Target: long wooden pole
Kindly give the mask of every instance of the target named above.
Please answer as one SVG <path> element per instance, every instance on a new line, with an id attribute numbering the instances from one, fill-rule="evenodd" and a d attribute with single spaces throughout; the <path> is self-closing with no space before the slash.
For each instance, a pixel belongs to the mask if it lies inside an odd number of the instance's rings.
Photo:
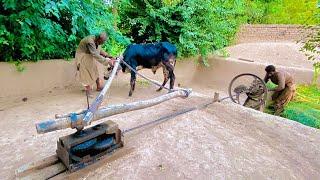
<path id="1" fill-rule="evenodd" d="M 154 106 L 168 100 L 179 97 L 188 97 L 192 90 L 188 89 L 186 90 L 179 90 L 151 99 L 140 101 L 124 104 L 108 105 L 110 106 L 103 107 L 97 110 L 93 116 L 92 121 L 95 121 L 107 117 L 114 115 L 131 111 L 137 110 Z M 66 116 L 56 116 L 59 118 L 46 120 L 36 124 L 37 133 L 41 134 L 62 129 L 71 128 L 76 128 L 78 124 L 83 124 L 83 120 L 85 112 L 84 110 L 82 113 L 71 113 Z"/>
<path id="2" fill-rule="evenodd" d="M 111 75 L 108 80 L 104 86 L 102 90 L 96 98 L 94 102 L 90 105 L 89 109 L 85 113 L 83 120 L 81 123 L 77 123 L 76 126 L 77 129 L 83 129 L 84 126 L 90 125 L 90 124 L 95 113 L 97 111 L 103 100 L 105 95 L 109 89 L 109 88 L 111 85 L 112 81 L 115 76 L 119 66 L 120 62 L 123 58 L 122 56 L 118 58 L 117 59 L 117 60 L 112 71 Z"/>

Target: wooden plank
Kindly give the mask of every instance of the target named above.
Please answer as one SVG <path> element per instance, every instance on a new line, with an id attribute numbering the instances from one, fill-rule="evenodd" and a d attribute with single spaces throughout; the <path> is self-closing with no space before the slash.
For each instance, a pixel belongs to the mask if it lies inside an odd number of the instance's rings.
<path id="1" fill-rule="evenodd" d="M 80 170 L 73 173 L 69 173 L 64 165 L 59 161 L 55 161 L 56 157 L 56 155 L 50 156 L 39 161 L 29 163 L 19 168 L 16 172 L 20 171 L 19 176 L 16 176 L 16 179 L 26 180 L 30 180 L 55 179 L 64 179 L 68 178 L 81 179 L 81 176 L 95 170 L 104 164 L 109 163 L 118 159 L 133 152 L 134 148 L 127 148 L 123 147 L 123 148 L 118 149 L 110 155 L 106 155 L 102 157 L 101 158 L 101 159 L 93 164 L 90 165 L 85 168 Z M 50 164 L 53 163 L 55 164 Z"/>
<path id="2" fill-rule="evenodd" d="M 66 172 L 61 173 L 53 177 L 52 180 L 59 179 L 83 179 L 88 173 L 93 172 L 97 169 L 106 164 L 117 160 L 135 151 L 133 147 L 124 147 L 119 149 L 118 149 L 110 155 L 106 155 L 98 161 L 84 168 L 72 173 Z"/>
<path id="3" fill-rule="evenodd" d="M 51 178 L 66 171 L 66 167 L 60 162 L 57 163 L 41 169 L 33 171 L 26 175 L 21 177 L 17 177 L 17 179 L 26 180 L 42 180 Z"/>
<path id="4" fill-rule="evenodd" d="M 33 171 L 34 171 L 45 168 L 46 167 L 56 164 L 59 162 L 57 155 L 54 155 L 47 157 L 38 161 L 32 162 L 24 165 L 20 167 L 15 171 L 15 175 L 18 177 L 24 176 L 25 175 Z"/>

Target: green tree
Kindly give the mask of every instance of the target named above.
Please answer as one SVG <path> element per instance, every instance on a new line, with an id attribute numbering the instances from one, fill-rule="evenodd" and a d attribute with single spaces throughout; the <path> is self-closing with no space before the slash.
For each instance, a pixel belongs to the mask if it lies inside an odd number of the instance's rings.
<path id="1" fill-rule="evenodd" d="M 267 17 L 265 18 L 267 23 L 282 24 L 298 24 L 311 25 L 318 24 L 320 20 L 315 17 L 319 10 L 317 7 L 317 0 L 278 0 L 269 4 L 269 8 L 267 13 Z"/>
<path id="2" fill-rule="evenodd" d="M 317 27 L 311 26 L 312 27 L 307 27 L 307 29 L 312 30 L 312 31 L 304 44 L 304 45 L 301 50 L 307 55 L 309 60 L 315 62 L 313 63 L 314 69 L 314 71 L 313 84 L 317 84 L 317 83 L 320 73 L 320 33 L 319 24 Z"/>
<path id="3" fill-rule="evenodd" d="M 248 23 L 269 24 L 301 24 L 314 25 L 319 23 L 319 19 L 316 18 L 317 13 L 319 13 L 319 9 L 317 7 L 317 0 L 246 0 L 247 9 L 246 11 L 248 18 Z"/>
<path id="4" fill-rule="evenodd" d="M 232 41 L 234 36 L 241 21 L 244 21 L 245 15 L 245 5 L 243 0 L 230 0 L 226 1 L 216 0 L 192 0 L 170 1 L 144 0 L 122 0 L 119 7 L 120 11 L 119 15 L 121 21 L 119 26 L 123 33 L 132 39 L 135 43 L 162 41 L 169 41 L 177 45 L 181 56 L 186 57 L 200 54 L 203 58 L 215 50 L 225 47 Z M 206 63 L 204 58 L 204 63 Z"/>
<path id="5" fill-rule="evenodd" d="M 22 3 L 17 0 L 2 0 L 0 6 L 0 61 L 25 60 L 34 60 L 45 59 L 66 58 L 73 57 L 78 42 L 84 37 L 90 34 L 94 34 L 101 31 L 106 31 L 109 35 L 111 41 L 104 47 L 111 51 L 111 47 L 127 45 L 130 42 L 119 33 L 115 30 L 113 24 L 114 20 L 111 8 L 101 0 L 46 0 L 40 1 L 26 0 Z"/>

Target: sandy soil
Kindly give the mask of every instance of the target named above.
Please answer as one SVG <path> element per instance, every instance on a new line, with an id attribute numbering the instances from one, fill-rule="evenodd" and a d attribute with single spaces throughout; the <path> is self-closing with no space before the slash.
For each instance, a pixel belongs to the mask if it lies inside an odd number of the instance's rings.
<path id="1" fill-rule="evenodd" d="M 111 160 L 75 173 L 70 175 L 69 179 L 199 179 L 258 179 L 320 179 L 320 157 L 320 131 L 285 119 L 264 114 L 229 103 L 225 102 L 214 104 L 205 109 L 194 111 L 157 125 L 131 132 L 124 136 L 125 146 L 122 154 Z M 54 90 L 50 93 L 29 97 L 26 102 L 11 102 L 10 106 L 3 105 L 3 109 L 0 113 L 0 125 L 1 129 L 0 134 L 0 178 L 5 179 L 14 179 L 14 169 L 28 162 L 40 159 L 55 153 L 57 138 L 71 133 L 75 130 L 64 130 L 40 135 L 36 134 L 34 123 L 52 117 L 57 113 L 63 113 L 76 111 L 86 107 L 86 100 L 83 93 L 76 89 Z M 127 113 L 103 119 L 116 121 L 122 130 L 147 122 L 188 107 L 206 102 L 208 98 L 191 97 L 187 99 L 175 99 L 147 109 Z M 104 104 L 111 103 L 128 102 L 157 96 L 165 92 L 158 93 L 154 91 L 155 87 L 141 83 L 132 98 L 127 98 L 128 88 L 128 81 L 116 80 L 110 92 L 113 96 L 109 96 Z M 192 87 L 195 91 L 207 94 L 209 97 L 213 97 L 214 90 L 204 87 Z"/>
<path id="2" fill-rule="evenodd" d="M 304 53 L 299 51 L 302 45 L 288 42 L 262 42 L 260 43 L 247 43 L 239 44 L 226 48 L 232 58 L 241 58 L 245 59 L 254 60 L 255 62 L 259 62 L 269 64 L 288 66 L 292 67 L 307 68 L 312 69 L 312 61 L 308 61 Z"/>
<path id="3" fill-rule="evenodd" d="M 319 138 L 319 132 L 295 124 L 282 119 L 250 111 L 243 111 L 243 109 L 230 104 L 215 104 L 206 109 L 186 114 L 171 121 L 141 132 L 127 138 L 127 146 L 134 147 L 133 152 L 118 160 L 100 167 L 95 171 L 87 174 L 85 177 L 107 179 L 111 178 L 118 179 L 147 179 L 151 177 L 155 179 L 249 179 L 316 179 L 320 177 L 319 170 L 320 164 L 318 144 L 320 143 Z"/>

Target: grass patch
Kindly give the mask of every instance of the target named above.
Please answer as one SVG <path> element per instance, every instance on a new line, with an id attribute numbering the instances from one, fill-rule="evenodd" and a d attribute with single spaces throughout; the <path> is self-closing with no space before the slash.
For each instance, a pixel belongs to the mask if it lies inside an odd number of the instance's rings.
<path id="1" fill-rule="evenodd" d="M 296 95 L 293 101 L 292 101 L 286 106 L 284 111 L 282 115 L 284 117 L 301 123 L 308 126 L 320 129 L 320 89 L 318 86 L 314 85 L 299 85 L 297 88 Z"/>
<path id="2" fill-rule="evenodd" d="M 288 119 L 293 120 L 308 126 L 320 129 L 320 87 L 316 85 L 301 85 L 297 86 L 296 94 L 293 100 L 285 107 L 284 112 L 280 115 L 283 117 Z M 267 102 L 267 105 L 263 112 L 270 114 L 274 114 L 273 103 L 271 102 Z M 272 83 L 267 82 L 267 87 L 270 88 L 274 88 L 277 86 Z"/>
<path id="3" fill-rule="evenodd" d="M 269 80 L 266 84 L 266 87 L 269 89 L 273 89 L 277 87 L 277 85 L 270 81 Z"/>
<path id="4" fill-rule="evenodd" d="M 138 79 L 137 78 L 136 83 L 140 86 L 146 87 L 150 85 L 150 82 L 146 80 L 142 79 Z"/>

